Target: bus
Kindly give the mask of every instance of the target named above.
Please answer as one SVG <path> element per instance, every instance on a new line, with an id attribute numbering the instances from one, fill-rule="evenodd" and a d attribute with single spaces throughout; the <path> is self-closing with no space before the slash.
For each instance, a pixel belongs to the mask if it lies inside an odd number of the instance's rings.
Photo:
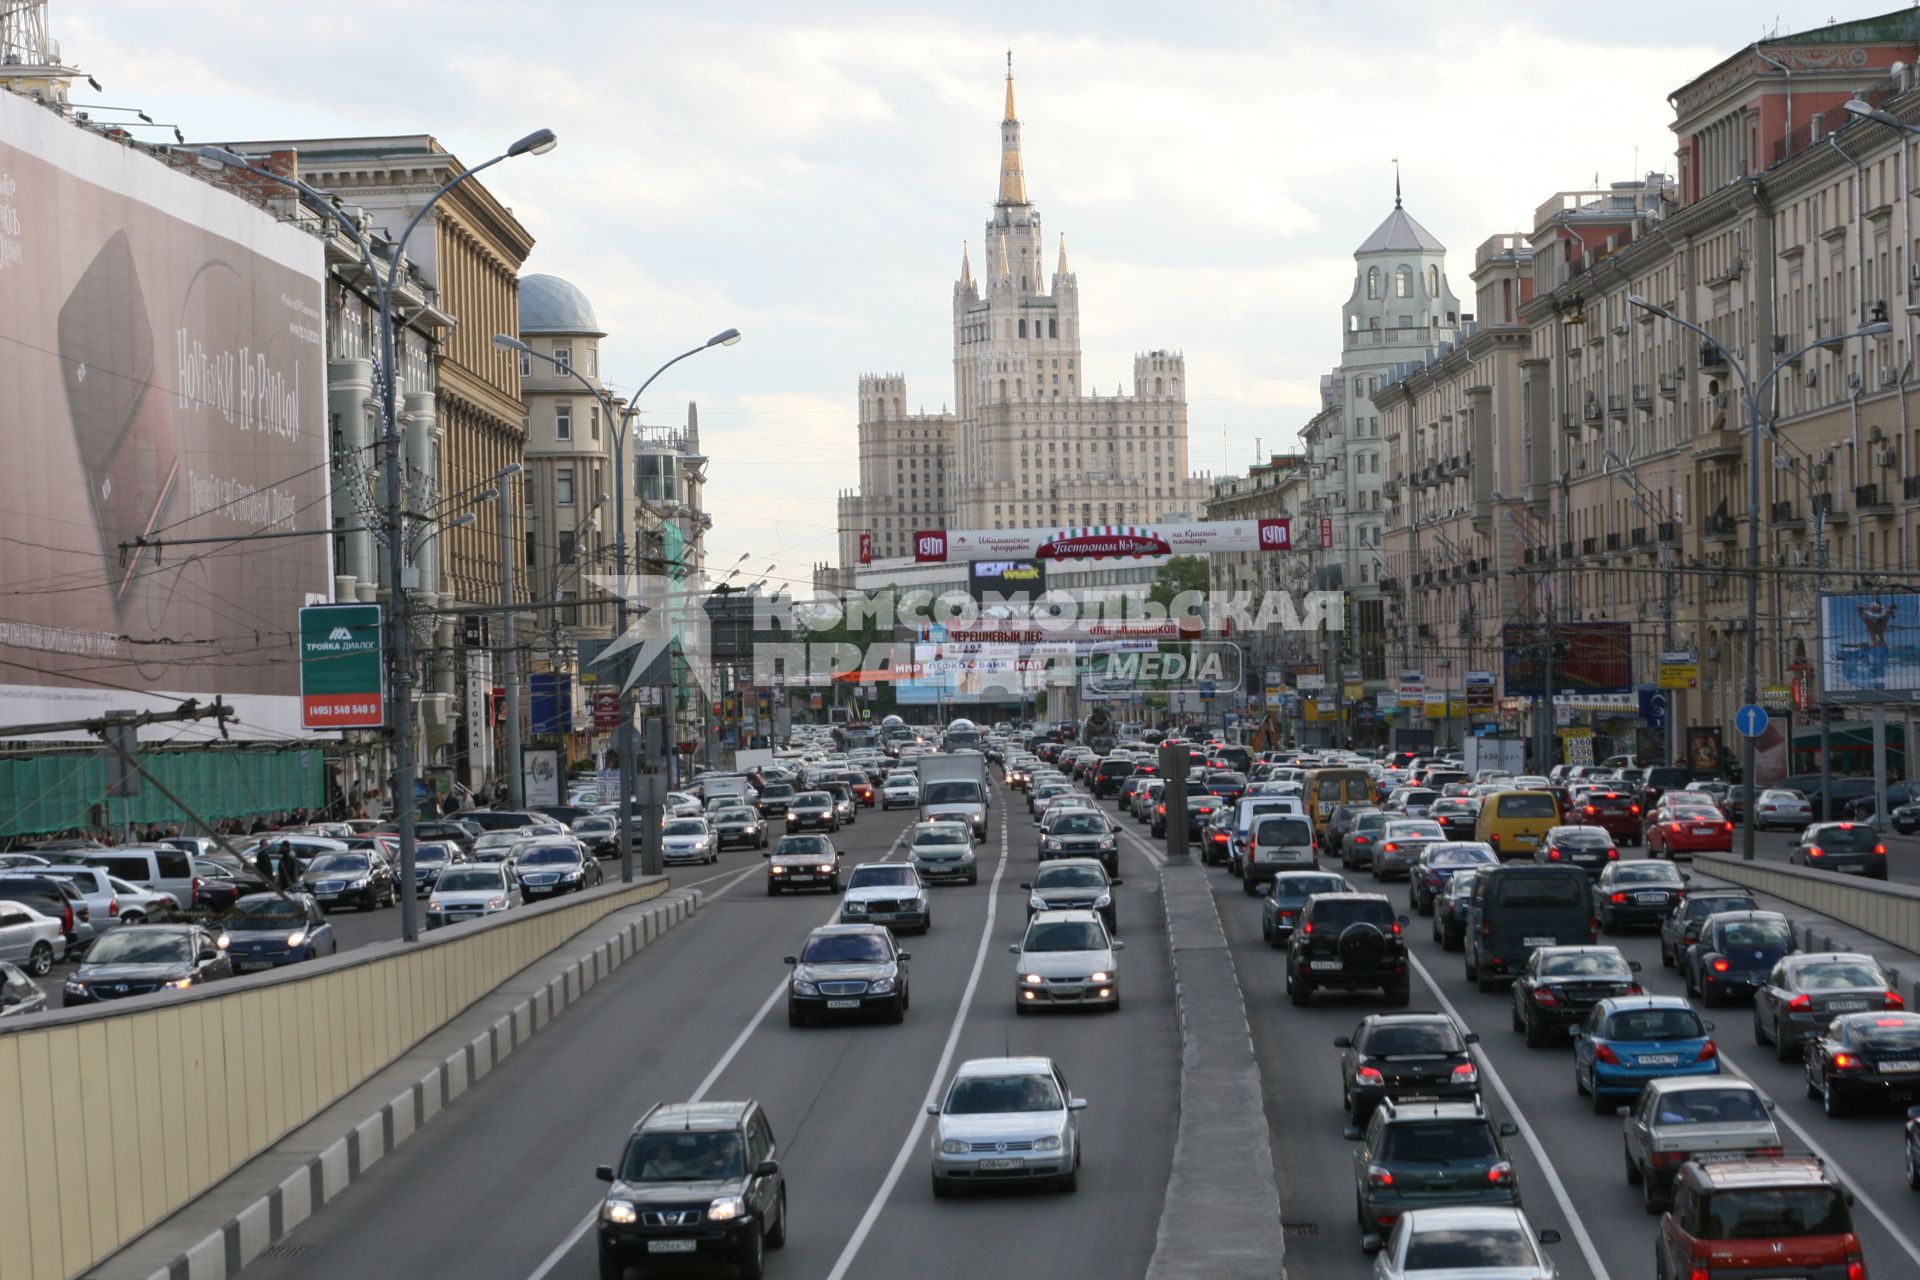
<path id="1" fill-rule="evenodd" d="M 834 725 L 832 732 L 836 748 L 844 752 L 867 748 L 880 748 L 880 730 L 868 722 L 855 721 Z"/>

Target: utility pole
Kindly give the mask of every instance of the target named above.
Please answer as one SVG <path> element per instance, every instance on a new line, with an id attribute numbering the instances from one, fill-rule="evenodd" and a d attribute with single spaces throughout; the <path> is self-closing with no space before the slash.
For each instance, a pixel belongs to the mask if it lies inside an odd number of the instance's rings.
<path id="1" fill-rule="evenodd" d="M 524 780 L 521 762 L 519 669 L 513 607 L 516 602 L 513 549 L 514 542 L 510 477 L 521 470 L 519 463 L 512 463 L 499 474 L 497 487 L 503 640 L 502 678 L 504 691 L 504 770 L 509 809 L 518 810 L 524 808 Z"/>

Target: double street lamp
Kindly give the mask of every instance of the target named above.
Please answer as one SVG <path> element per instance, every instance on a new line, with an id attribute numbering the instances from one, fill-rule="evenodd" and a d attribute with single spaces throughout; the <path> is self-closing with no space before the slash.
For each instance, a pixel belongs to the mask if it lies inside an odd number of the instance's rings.
<path id="1" fill-rule="evenodd" d="M 629 591 L 626 549 L 627 504 L 625 497 L 624 447 L 643 394 L 666 369 L 682 360 L 716 346 L 733 346 L 741 340 L 741 332 L 731 327 L 667 361 L 643 382 L 622 411 L 603 387 L 585 377 L 571 364 L 535 350 L 519 338 L 499 333 L 492 339 L 497 346 L 543 362 L 577 381 L 601 403 L 610 424 L 617 423 L 612 436 L 615 516 L 614 574 L 618 582 L 614 635 L 624 637 L 628 623 Z M 633 779 L 632 716 L 628 700 L 629 684 L 621 681 L 619 724 L 616 731 L 619 772 L 618 818 L 622 881 L 633 880 L 632 799 Z M 657 803 L 650 798 L 646 808 L 648 834 L 643 846 L 642 874 L 660 875 Z M 666 732 L 672 732 L 672 699 L 663 699 Z M 669 691 L 672 686 L 669 646 Z"/>
<path id="2" fill-rule="evenodd" d="M 398 236 L 392 240 L 383 275 L 374 268 L 374 254 L 364 231 L 324 194 L 297 178 L 274 173 L 225 148 L 204 145 L 196 152 L 201 158 L 275 181 L 298 192 L 319 212 L 336 220 L 354 242 L 377 284 L 380 315 L 380 377 L 383 459 L 386 475 L 386 534 L 389 576 L 389 663 L 393 677 L 389 711 L 394 760 L 391 796 L 398 828 L 400 858 L 402 935 L 405 941 L 418 940 L 415 882 L 415 765 L 413 751 L 413 651 L 404 574 L 408 556 L 401 489 L 393 300 L 406 247 L 418 225 L 442 198 L 479 173 L 507 159 L 550 152 L 558 143 L 551 129 L 540 129 L 517 140 L 501 153 L 450 178 L 419 206 Z"/>
<path id="3" fill-rule="evenodd" d="M 1850 334 L 1819 339 L 1782 358 L 1756 385 L 1744 365 L 1708 330 L 1639 295 L 1628 294 L 1627 303 L 1658 318 L 1666 319 L 1702 338 L 1737 375 L 1748 421 L 1749 447 L 1746 608 L 1743 701 L 1748 707 L 1759 703 L 1757 662 L 1759 606 L 1761 473 L 1761 401 L 1781 371 L 1815 348 L 1837 345 L 1849 338 L 1875 337 L 1891 332 L 1892 325 L 1884 321 L 1871 322 Z M 1756 805 L 1754 736 L 1743 734 L 1742 757 L 1743 825 L 1742 858 L 1751 861 L 1755 857 Z"/>

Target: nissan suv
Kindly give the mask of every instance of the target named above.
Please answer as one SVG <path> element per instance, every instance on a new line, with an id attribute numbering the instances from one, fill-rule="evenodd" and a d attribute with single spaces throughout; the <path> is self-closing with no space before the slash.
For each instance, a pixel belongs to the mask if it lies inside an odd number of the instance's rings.
<path id="1" fill-rule="evenodd" d="M 1363 1239 L 1386 1237 L 1406 1210 L 1455 1205 L 1521 1205 L 1514 1169 L 1502 1139 L 1518 1133 L 1517 1124 L 1491 1122 L 1477 1100 L 1382 1102 L 1363 1127 L 1348 1127 L 1347 1138 L 1359 1141 L 1352 1158 L 1356 1217 Z"/>
<path id="2" fill-rule="evenodd" d="M 1406 942 L 1402 932 L 1407 917 L 1395 915 L 1386 895 L 1363 893 L 1317 894 L 1307 900 L 1288 945 L 1286 987 L 1290 1001 L 1299 1007 L 1309 1004 L 1315 991 L 1325 989 L 1348 991 L 1365 988 L 1379 988 L 1393 1005 L 1406 1006 L 1411 994 Z"/>

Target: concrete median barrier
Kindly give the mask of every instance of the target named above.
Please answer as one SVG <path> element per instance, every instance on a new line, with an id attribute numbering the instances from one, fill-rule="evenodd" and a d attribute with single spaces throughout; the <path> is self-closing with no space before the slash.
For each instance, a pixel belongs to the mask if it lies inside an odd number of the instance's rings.
<path id="1" fill-rule="evenodd" d="M 1920 888 L 1850 875 L 1809 870 L 1774 861 L 1748 861 L 1726 855 L 1699 854 L 1693 859 L 1700 872 L 1800 906 L 1908 951 L 1920 952 Z"/>

